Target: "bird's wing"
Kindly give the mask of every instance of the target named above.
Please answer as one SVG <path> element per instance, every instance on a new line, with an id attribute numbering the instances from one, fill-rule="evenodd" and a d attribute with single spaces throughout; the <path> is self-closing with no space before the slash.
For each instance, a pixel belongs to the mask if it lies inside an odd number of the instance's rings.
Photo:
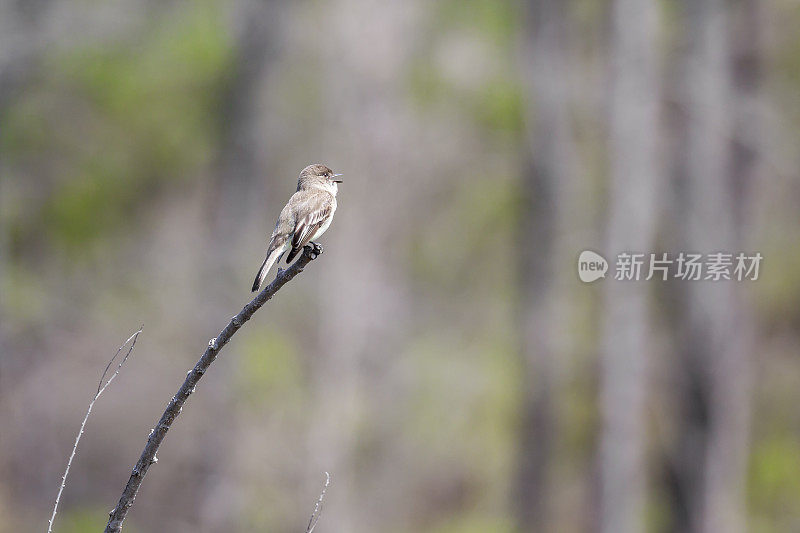
<path id="1" fill-rule="evenodd" d="M 331 213 L 333 208 L 333 198 L 330 194 L 322 193 L 318 193 L 310 196 L 301 204 L 298 207 L 296 211 L 298 218 L 292 241 L 292 249 L 290 253 L 287 257 L 287 262 L 291 261 L 297 254 L 312 238 L 320 227 L 324 225 Z"/>

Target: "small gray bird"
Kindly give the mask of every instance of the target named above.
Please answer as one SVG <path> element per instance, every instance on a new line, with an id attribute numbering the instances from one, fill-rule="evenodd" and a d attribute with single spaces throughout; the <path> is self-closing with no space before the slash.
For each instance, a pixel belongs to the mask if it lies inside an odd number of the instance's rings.
<path id="1" fill-rule="evenodd" d="M 329 228 L 337 206 L 336 197 L 341 174 L 335 174 L 326 165 L 312 164 L 303 169 L 299 176 L 297 189 L 279 215 L 275 228 L 272 233 L 264 262 L 259 270 L 252 287 L 252 291 L 257 292 L 274 263 L 279 262 L 285 251 L 290 250 L 285 262 L 289 263 L 309 242 L 320 237 Z"/>

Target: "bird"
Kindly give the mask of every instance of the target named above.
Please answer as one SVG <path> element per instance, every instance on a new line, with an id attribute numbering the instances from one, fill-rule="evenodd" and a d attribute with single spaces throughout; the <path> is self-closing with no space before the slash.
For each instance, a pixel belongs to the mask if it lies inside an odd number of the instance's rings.
<path id="1" fill-rule="evenodd" d="M 284 253 L 290 251 L 285 261 L 289 264 L 305 246 L 322 236 L 331 224 L 337 205 L 338 184 L 342 183 L 341 174 L 334 173 L 329 167 L 321 164 L 313 164 L 304 168 L 299 175 L 296 191 L 281 211 L 274 229 L 271 235 L 265 258 L 255 278 L 251 292 L 257 292 L 274 263 L 279 262 Z"/>

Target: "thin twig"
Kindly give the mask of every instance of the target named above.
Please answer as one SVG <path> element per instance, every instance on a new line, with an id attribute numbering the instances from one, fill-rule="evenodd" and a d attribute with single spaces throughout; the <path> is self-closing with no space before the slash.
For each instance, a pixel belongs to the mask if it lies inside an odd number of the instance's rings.
<path id="1" fill-rule="evenodd" d="M 89 405 L 77 435 L 63 475 L 60 486 L 49 522 L 48 529 L 48 533 L 51 533 L 61 496 L 65 487 L 67 478 L 81 438 L 84 432 L 86 424 L 96 401 L 109 385 L 116 377 L 132 352 L 137 340 L 143 329 L 143 325 L 133 334 L 120 346 L 115 354 L 108 363 L 103 372 L 99 381 L 97 390 Z M 122 351 L 130 342 L 130 345 L 127 352 L 118 365 L 112 376 L 106 382 L 105 378 L 111 366 Z"/>
<path id="2" fill-rule="evenodd" d="M 313 512 L 311 516 L 305 533 L 312 533 L 318 522 L 321 515 L 323 501 L 327 490 L 330 484 L 330 477 L 329 472 L 325 471 L 326 479 L 324 486 L 317 501 Z"/>
<path id="3" fill-rule="evenodd" d="M 188 372 L 184 382 L 168 404 L 159 421 L 151 431 L 146 444 L 130 476 L 117 505 L 110 513 L 105 533 L 117 533 L 121 531 L 123 522 L 132 506 L 140 486 L 149 468 L 157 462 L 156 454 L 171 425 L 180 413 L 185 402 L 194 391 L 197 384 L 222 349 L 247 320 L 273 296 L 283 286 L 303 270 L 305 266 L 323 252 L 320 245 L 308 245 L 301 256 L 285 271 L 279 271 L 274 281 L 268 285 L 230 321 L 217 337 L 210 340 L 204 353 L 194 367 Z"/>

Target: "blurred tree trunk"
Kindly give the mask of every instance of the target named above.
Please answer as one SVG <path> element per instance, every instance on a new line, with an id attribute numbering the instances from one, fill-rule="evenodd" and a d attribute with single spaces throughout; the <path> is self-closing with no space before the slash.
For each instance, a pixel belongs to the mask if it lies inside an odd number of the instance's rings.
<path id="1" fill-rule="evenodd" d="M 612 272 L 616 254 L 623 252 L 647 253 L 652 248 L 656 213 L 654 200 L 660 173 L 657 149 L 658 126 L 657 107 L 658 100 L 656 40 L 659 26 L 656 1 L 651 0 L 616 0 L 612 7 L 611 86 L 610 111 L 610 158 L 611 170 L 608 251 Z M 651 352 L 648 339 L 647 285 L 642 282 L 609 280 L 605 282 L 605 317 L 602 352 L 601 395 L 603 425 L 600 454 L 601 496 L 600 520 L 601 530 L 608 533 L 638 532 L 644 530 L 643 511 L 645 489 L 644 448 L 645 442 L 644 411 L 647 355 Z"/>
<path id="2" fill-rule="evenodd" d="M 251 0 L 243 0 L 231 4 L 235 42 L 233 66 L 220 96 L 219 126 L 221 133 L 221 145 L 214 183 L 213 197 L 216 210 L 213 214 L 213 229 L 221 263 L 214 268 L 213 276 L 233 282 L 229 260 L 246 256 L 238 251 L 242 248 L 242 236 L 248 233 L 247 228 L 255 224 L 263 225 L 264 185 L 266 178 L 264 135 L 266 118 L 262 110 L 263 96 L 270 67 L 276 58 L 280 17 L 283 6 L 282 2 Z M 268 220 L 268 225 L 255 232 L 264 235 L 263 242 L 265 251 L 274 220 Z"/>
<path id="3" fill-rule="evenodd" d="M 558 240 L 564 235 L 563 202 L 565 183 L 571 176 L 571 159 L 574 154 L 569 115 L 569 70 L 571 63 L 567 48 L 567 3 L 560 0 L 532 0 L 527 3 L 522 70 L 532 105 L 527 111 L 529 128 L 525 150 L 526 167 L 522 187 L 522 218 L 519 225 L 518 245 L 519 259 L 521 357 L 524 370 L 522 377 L 523 401 L 514 504 L 518 531 L 540 531 L 548 527 L 549 494 L 553 492 L 549 472 L 553 464 L 553 446 L 557 432 L 554 396 L 557 388 L 556 366 L 564 347 L 563 332 L 560 328 L 560 303 L 565 297 L 558 282 L 562 256 Z"/>
<path id="4" fill-rule="evenodd" d="M 723 0 L 685 1 L 682 14 L 685 47 L 680 56 L 685 83 L 682 96 L 688 118 L 684 123 L 685 158 L 676 188 L 679 192 L 674 215 L 683 250 L 707 253 L 719 251 L 735 253 L 746 249 L 745 221 L 748 209 L 748 191 L 756 170 L 758 128 L 753 106 L 758 86 L 758 29 L 757 2 L 749 0 L 738 3 L 739 23 L 731 27 L 730 5 Z M 671 465 L 673 469 L 671 491 L 675 531 L 714 532 L 738 532 L 746 530 L 743 493 L 749 426 L 751 325 L 743 299 L 741 283 L 704 281 L 678 288 L 679 354 L 677 443 Z"/>
<path id="5" fill-rule="evenodd" d="M 733 83 L 734 87 L 732 106 L 733 116 L 733 154 L 732 171 L 734 203 L 734 225 L 735 237 L 740 244 L 747 244 L 750 236 L 745 230 L 750 219 L 752 190 L 760 172 L 759 158 L 765 151 L 762 145 L 763 134 L 761 120 L 756 107 L 760 98 L 760 88 L 763 70 L 763 52 L 762 48 L 763 34 L 763 5 L 757 0 L 740 0 L 735 6 L 731 22 L 732 36 Z"/>
<path id="6" fill-rule="evenodd" d="M 284 3 L 271 0 L 238 0 L 225 6 L 230 15 L 233 46 L 230 70 L 220 91 L 217 120 L 220 139 L 208 203 L 209 225 L 202 230 L 209 232 L 215 254 L 209 254 L 205 246 L 197 250 L 196 264 L 202 265 L 200 288 L 193 293 L 203 297 L 194 305 L 203 312 L 197 333 L 212 331 L 219 322 L 221 313 L 227 313 L 247 296 L 252 279 L 240 280 L 241 267 L 249 258 L 251 271 L 246 274 L 254 276 L 265 251 L 278 212 L 288 197 L 267 203 L 264 191 L 281 192 L 288 190 L 279 180 L 294 180 L 294 176 L 273 177 L 267 182 L 265 136 L 267 117 L 262 109 L 269 73 L 276 60 L 280 37 L 280 16 L 285 7 Z M 198 524 L 210 531 L 225 531 L 237 522 L 243 500 L 242 489 L 227 477 L 234 471 L 239 445 L 229 439 L 238 419 L 226 415 L 238 396 L 232 375 L 206 385 L 206 396 L 217 396 L 212 405 L 217 412 L 208 414 L 220 421 L 218 426 L 232 430 L 205 434 L 197 447 L 204 464 L 214 467 L 202 477 L 206 482 L 197 487 Z M 220 506 L 210 503 L 221 500 L 232 501 L 237 505 Z M 253 242 L 249 236 L 261 236 L 260 241 Z"/>
<path id="7" fill-rule="evenodd" d="M 382 435 L 390 434 L 396 421 L 393 405 L 403 400 L 398 393 L 395 359 L 386 355 L 399 352 L 407 322 L 407 292 L 397 259 L 399 232 L 414 206 L 409 205 L 411 190 L 386 177 L 387 172 L 408 178 L 405 125 L 402 87 L 394 77 L 385 75 L 388 67 L 402 72 L 414 42 L 414 26 L 409 23 L 404 0 L 374 4 L 357 0 L 337 0 L 317 14 L 326 21 L 324 32 L 318 37 L 325 67 L 318 72 L 324 86 L 323 112 L 314 118 L 322 130 L 338 132 L 334 137 L 325 138 L 320 159 L 338 172 L 344 173 L 335 221 L 324 238 L 326 249 L 317 295 L 319 322 L 316 356 L 309 364 L 313 374 L 314 411 L 309 434 L 309 476 L 316 488 L 323 471 L 331 472 L 331 485 L 320 527 L 326 530 L 347 532 L 378 531 L 396 519 L 391 516 L 399 494 L 396 472 L 381 472 L 364 456 L 380 456 L 385 450 L 375 447 Z M 372 46 L 366 46 L 359 30 L 366 19 L 375 30 Z M 354 257 L 359 261 L 358 272 L 353 274 Z M 377 514 L 364 509 L 381 509 Z"/>
<path id="8" fill-rule="evenodd" d="M 41 55 L 49 38 L 42 27 L 42 22 L 51 6 L 52 0 L 40 0 L 27 2 L 0 2 L 0 113 L 4 113 L 11 101 L 39 69 Z"/>

